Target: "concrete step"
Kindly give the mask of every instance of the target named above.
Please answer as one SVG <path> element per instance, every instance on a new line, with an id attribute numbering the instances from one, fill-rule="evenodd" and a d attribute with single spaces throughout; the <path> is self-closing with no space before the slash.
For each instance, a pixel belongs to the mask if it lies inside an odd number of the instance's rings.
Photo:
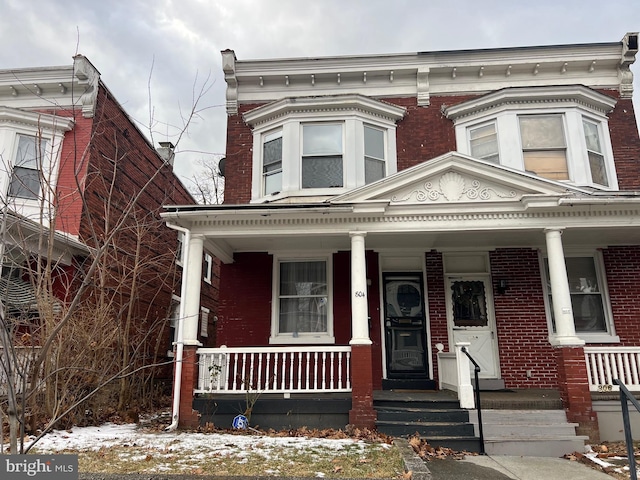
<path id="1" fill-rule="evenodd" d="M 469 414 L 467 410 L 461 409 L 426 409 L 412 408 L 390 407 L 383 408 L 377 408 L 378 417 L 376 418 L 380 421 L 431 422 L 469 422 Z"/>
<path id="2" fill-rule="evenodd" d="M 378 420 L 376 423 L 377 430 L 382 433 L 393 436 L 408 437 L 416 434 L 421 437 L 428 439 L 435 437 L 475 437 L 475 429 L 473 424 L 468 422 L 423 422 L 413 421 L 409 422 L 399 421 L 382 421 Z"/>
<path id="3" fill-rule="evenodd" d="M 488 454 L 501 455 L 516 455 L 561 457 L 565 454 L 583 450 L 586 437 L 575 435 L 577 424 L 568 422 L 564 410 L 483 410 L 482 414 L 485 449 Z M 475 426 L 478 433 L 477 410 L 469 411 L 470 420 Z"/>

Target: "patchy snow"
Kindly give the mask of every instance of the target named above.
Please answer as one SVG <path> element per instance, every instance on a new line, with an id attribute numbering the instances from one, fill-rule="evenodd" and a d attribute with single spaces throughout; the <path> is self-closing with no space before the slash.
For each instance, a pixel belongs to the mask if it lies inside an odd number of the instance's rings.
<path id="1" fill-rule="evenodd" d="M 275 437 L 257 434 L 240 435 L 221 433 L 211 433 L 147 431 L 134 424 L 119 424 L 107 423 L 100 426 L 86 427 L 75 427 L 69 430 L 54 430 L 38 441 L 34 448 L 41 453 L 53 453 L 65 450 L 88 451 L 117 446 L 148 447 L 169 452 L 187 452 L 204 454 L 233 455 L 241 458 L 257 451 L 266 456 L 270 451 L 283 448 L 304 450 L 308 451 L 316 448 L 338 452 L 347 448 L 352 451 L 356 448 L 364 450 L 367 444 L 361 440 L 349 439 L 326 439 L 310 437 Z"/>

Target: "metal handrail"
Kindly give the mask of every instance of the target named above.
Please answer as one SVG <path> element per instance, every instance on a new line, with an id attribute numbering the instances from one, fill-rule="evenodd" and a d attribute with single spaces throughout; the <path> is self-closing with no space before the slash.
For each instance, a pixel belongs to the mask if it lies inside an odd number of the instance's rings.
<path id="1" fill-rule="evenodd" d="M 479 431 L 480 449 L 480 454 L 485 455 L 485 450 L 483 429 L 482 414 L 480 399 L 479 379 L 479 375 L 481 368 L 478 364 L 469 353 L 466 347 L 464 345 L 461 350 L 468 358 L 474 366 L 474 376 L 475 382 L 474 389 L 475 401 L 477 410 Z"/>
<path id="2" fill-rule="evenodd" d="M 623 419 L 624 428 L 630 472 L 630 476 L 631 480 L 637 480 L 637 468 L 634 453 L 633 441 L 630 422 L 629 413 L 628 401 L 631 402 L 638 412 L 640 412 L 640 403 L 619 379 L 614 379 L 612 382 L 620 387 L 620 397 Z"/>

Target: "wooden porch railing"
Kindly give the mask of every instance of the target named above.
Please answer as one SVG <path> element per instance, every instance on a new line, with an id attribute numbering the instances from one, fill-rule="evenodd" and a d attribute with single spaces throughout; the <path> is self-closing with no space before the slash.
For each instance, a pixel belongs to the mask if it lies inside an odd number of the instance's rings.
<path id="1" fill-rule="evenodd" d="M 640 347 L 584 347 L 590 391 L 601 392 L 619 391 L 619 386 L 614 383 L 615 378 L 624 383 L 630 391 L 640 391 Z"/>
<path id="2" fill-rule="evenodd" d="M 41 347 L 28 347 L 14 346 L 12 351 L 9 354 L 9 360 L 11 364 L 12 379 L 11 380 L 15 389 L 15 393 L 22 394 L 23 381 L 26 376 L 30 374 L 31 363 L 39 353 Z M 8 395 L 8 384 L 9 380 L 6 373 L 7 365 L 6 366 L 7 359 L 3 347 L 0 347 L 0 396 L 4 396 Z"/>
<path id="3" fill-rule="evenodd" d="M 351 346 L 293 346 L 291 347 L 227 347 L 198 349 L 199 361 L 199 373 L 198 386 L 194 393 L 207 393 L 214 392 L 222 394 L 244 393 L 248 391 L 267 393 L 285 393 L 351 392 L 350 368 L 351 354 Z"/>

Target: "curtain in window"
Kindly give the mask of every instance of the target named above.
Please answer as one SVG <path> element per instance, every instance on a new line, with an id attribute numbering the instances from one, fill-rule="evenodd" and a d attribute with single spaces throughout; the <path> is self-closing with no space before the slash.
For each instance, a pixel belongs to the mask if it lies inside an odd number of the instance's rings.
<path id="1" fill-rule="evenodd" d="M 39 141 L 34 137 L 19 135 L 19 142 L 9 187 L 9 196 L 31 199 L 37 199 L 40 194 L 40 166 L 42 163 L 42 156 L 46 150 L 46 140 Z"/>
<path id="2" fill-rule="evenodd" d="M 292 333 L 294 337 L 300 332 L 327 332 L 327 302 L 326 261 L 305 261 L 303 262 L 284 262 L 280 264 L 280 289 L 279 312 L 279 333 Z"/>

